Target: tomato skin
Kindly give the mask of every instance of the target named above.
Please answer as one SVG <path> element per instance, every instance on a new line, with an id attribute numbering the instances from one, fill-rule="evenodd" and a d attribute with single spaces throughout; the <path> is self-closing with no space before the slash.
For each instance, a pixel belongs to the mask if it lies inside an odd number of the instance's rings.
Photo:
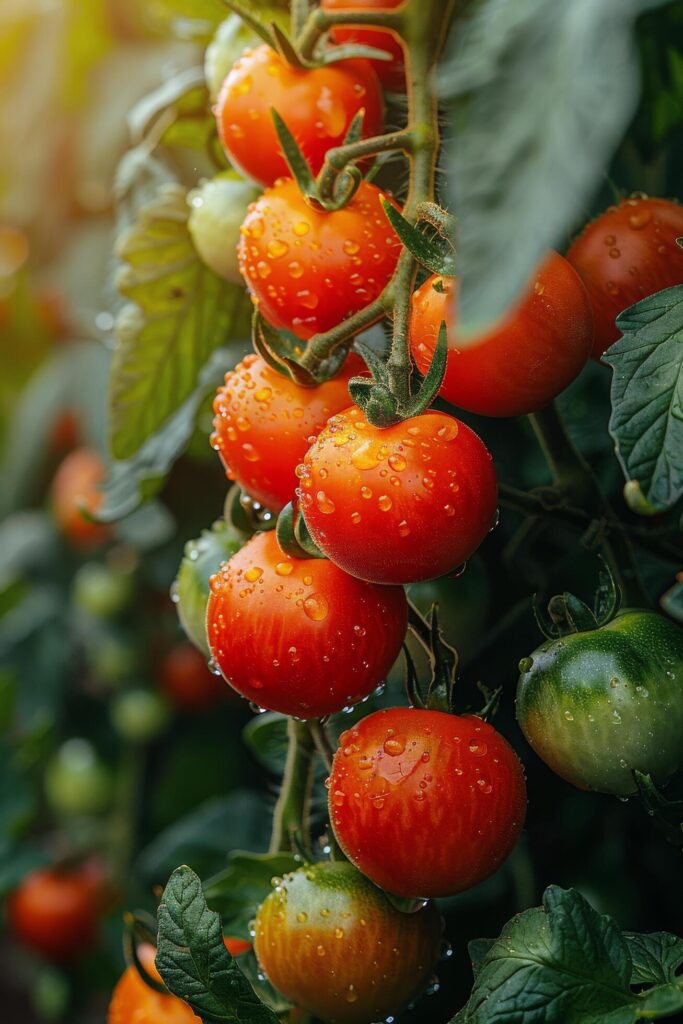
<path id="1" fill-rule="evenodd" d="M 475 716 L 459 716 L 411 708 L 394 708 L 371 714 L 341 736 L 329 781 L 330 818 L 338 842 L 351 862 L 377 885 L 399 896 L 419 898 L 454 895 L 484 880 L 503 863 L 516 844 L 525 819 L 526 789 L 521 763 L 513 749 L 493 727 Z"/>
<path id="2" fill-rule="evenodd" d="M 89 550 L 100 546 L 108 540 L 111 531 L 107 525 L 90 522 L 82 515 L 81 506 L 91 515 L 95 515 L 102 504 L 103 497 L 98 486 L 105 480 L 107 473 L 104 462 L 96 451 L 81 447 L 69 453 L 60 464 L 53 479 L 51 493 L 54 518 L 63 535 L 72 546 L 78 549 Z"/>
<path id="3" fill-rule="evenodd" d="M 342 209 L 331 212 L 313 208 L 306 200 L 293 179 L 282 179 L 252 205 L 243 225 L 238 251 L 241 272 L 261 313 L 274 327 L 289 330 L 303 340 L 331 329 L 379 297 L 393 275 L 401 252 L 400 241 L 389 224 L 381 204 L 384 193 L 369 182 L 362 182 L 352 200 Z"/>
<path id="4" fill-rule="evenodd" d="M 162 689 L 173 705 L 178 709 L 190 712 L 203 711 L 220 703 L 224 695 L 224 689 L 214 674 L 210 671 L 205 657 L 190 643 L 183 643 L 173 646 L 163 657 L 159 665 L 159 677 Z"/>
<path id="5" fill-rule="evenodd" d="M 279 178 L 291 174 L 282 152 L 272 116 L 273 108 L 283 118 L 315 175 L 321 170 L 327 151 L 343 143 L 354 118 L 363 109 L 363 138 L 381 134 L 383 126 L 383 104 L 380 84 L 369 62 L 355 59 L 311 69 L 298 69 L 291 66 L 270 47 L 265 44 L 243 54 L 230 71 L 221 88 L 215 109 L 219 136 L 229 160 L 241 173 L 268 188 Z"/>
<path id="6" fill-rule="evenodd" d="M 458 348 L 453 309 L 455 279 L 432 276 L 414 293 L 411 321 L 411 350 L 419 370 L 424 375 L 431 364 L 441 323 L 447 322 L 449 348 L 446 372 L 440 393 L 444 399 L 463 409 L 486 416 L 517 416 L 537 411 L 547 405 L 577 377 L 589 358 L 593 339 L 593 319 L 588 294 L 578 275 L 563 257 L 553 252 L 537 271 L 534 285 L 503 320 L 467 347 Z"/>
<path id="7" fill-rule="evenodd" d="M 89 951 L 96 937 L 98 920 L 101 912 L 102 875 L 85 866 L 64 871 L 56 868 L 41 869 L 28 874 L 8 899 L 8 916 L 10 928 L 20 941 L 49 960 L 60 963 L 74 961 Z"/>
<path id="8" fill-rule="evenodd" d="M 305 866 L 286 876 L 260 907 L 255 920 L 255 950 L 261 966 L 269 981 L 288 998 L 330 1024 L 364 1024 L 371 1020 L 380 1020 L 404 1007 L 425 986 L 437 961 L 441 939 L 441 925 L 437 911 L 431 904 L 414 914 L 399 913 L 382 893 L 348 863 L 324 862 Z"/>
<path id="9" fill-rule="evenodd" d="M 683 631 L 671 621 L 653 612 L 623 609 L 612 621 L 595 630 L 576 633 L 545 643 L 520 663 L 520 675 L 517 692 L 517 719 L 530 745 L 552 770 L 578 788 L 626 796 L 636 790 L 632 769 L 651 774 L 655 782 L 662 783 L 683 765 Z"/>
<path id="10" fill-rule="evenodd" d="M 358 581 L 324 559 L 293 559 L 283 554 L 272 532 L 256 534 L 211 580 L 211 591 L 207 611 L 207 631 L 211 652 L 228 683 L 244 697 L 264 708 L 303 718 L 322 717 L 365 698 L 384 679 L 399 652 L 407 625 L 407 603 L 402 588 L 381 588 Z"/>
<path id="11" fill-rule="evenodd" d="M 209 596 L 209 580 L 222 563 L 238 551 L 247 537 L 225 520 L 215 521 L 210 530 L 204 530 L 200 538 L 188 542 L 185 547 L 184 554 L 172 592 L 177 601 L 176 606 L 180 622 L 187 636 L 205 656 L 207 663 L 210 656 L 206 634 L 206 608 Z"/>
<path id="12" fill-rule="evenodd" d="M 350 356 L 339 375 L 315 388 L 300 387 L 273 369 L 261 358 L 253 354 L 247 356 L 234 370 L 226 374 L 224 385 L 218 389 L 214 403 L 214 431 L 210 441 L 218 452 L 229 479 L 234 480 L 256 500 L 274 512 L 279 512 L 293 497 L 296 486 L 295 470 L 303 458 L 313 436 L 324 427 L 329 417 L 349 405 L 348 380 L 364 370 L 364 365 L 358 357 Z"/>
<path id="13" fill-rule="evenodd" d="M 391 54 L 392 61 L 378 60 L 370 61 L 382 85 L 388 90 L 401 93 L 406 92 L 406 74 L 404 50 L 398 35 L 387 29 L 360 27 L 337 27 L 331 32 L 333 40 L 340 44 L 352 43 L 376 48 Z M 350 9 L 384 11 L 398 7 L 403 0 L 322 0 L 321 7 L 329 11 L 342 11 Z"/>
<path id="14" fill-rule="evenodd" d="M 683 207 L 664 198 L 626 198 L 616 206 L 612 206 L 587 225 L 568 251 L 567 258 L 582 278 L 588 290 L 595 317 L 595 336 L 592 356 L 599 361 L 607 348 L 621 336 L 615 324 L 615 319 L 622 311 L 643 298 L 663 289 L 683 283 L 683 251 L 676 243 L 676 238 L 683 235 Z"/>
<path id="15" fill-rule="evenodd" d="M 331 418 L 306 455 L 301 469 L 300 506 L 311 536 L 324 554 L 348 573 L 375 583 L 409 583 L 444 575 L 471 556 L 489 532 L 496 509 L 497 485 L 491 457 L 479 437 L 463 423 L 441 412 L 429 412 L 384 430 L 371 426 L 358 408 L 354 406 Z"/>

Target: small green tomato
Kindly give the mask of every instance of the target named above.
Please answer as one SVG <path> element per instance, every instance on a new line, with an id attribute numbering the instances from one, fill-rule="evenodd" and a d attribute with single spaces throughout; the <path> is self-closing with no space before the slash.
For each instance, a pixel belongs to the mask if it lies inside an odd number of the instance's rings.
<path id="1" fill-rule="evenodd" d="M 107 810 L 112 798 L 112 774 L 100 759 L 91 743 L 87 739 L 73 738 L 64 742 L 47 766 L 44 784 L 47 803 L 54 813 L 62 817 L 94 816 Z"/>
<path id="2" fill-rule="evenodd" d="M 240 236 L 240 228 L 246 216 L 248 205 L 259 197 L 259 189 L 247 182 L 234 171 L 226 171 L 203 183 L 189 193 L 188 199 L 191 209 L 188 226 L 194 244 L 203 262 L 218 275 L 227 281 L 240 286 L 244 283 L 239 270 L 237 251 L 237 246 Z"/>
<path id="3" fill-rule="evenodd" d="M 104 619 L 113 618 L 122 612 L 131 601 L 134 589 L 131 572 L 117 570 L 99 562 L 88 562 L 78 569 L 73 582 L 73 599 L 78 608 L 90 615 Z"/>
<path id="4" fill-rule="evenodd" d="M 210 93 L 211 101 L 215 101 L 226 77 L 245 49 L 260 45 L 263 41 L 254 31 L 247 26 L 237 14 L 230 14 L 218 27 L 212 41 L 206 49 L 204 67 L 206 83 Z M 260 20 L 267 25 L 274 20 L 284 29 L 288 20 L 288 12 L 271 8 L 267 5 L 257 13 Z"/>
<path id="5" fill-rule="evenodd" d="M 111 708 L 112 723 L 119 734 L 131 743 L 147 743 L 154 739 L 164 731 L 170 719 L 170 711 L 168 703 L 160 696 L 151 691 L 142 689 L 132 689 L 118 696 L 114 701 Z"/>

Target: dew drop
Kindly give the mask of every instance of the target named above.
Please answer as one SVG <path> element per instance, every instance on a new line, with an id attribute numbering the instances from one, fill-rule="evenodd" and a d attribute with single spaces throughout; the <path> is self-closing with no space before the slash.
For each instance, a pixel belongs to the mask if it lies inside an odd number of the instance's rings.
<path id="1" fill-rule="evenodd" d="M 284 577 L 288 576 L 293 572 L 294 566 L 292 562 L 287 561 L 283 561 L 276 564 L 275 571 L 278 576 Z"/>
<path id="2" fill-rule="evenodd" d="M 406 745 L 405 740 L 401 738 L 389 737 L 384 741 L 383 748 L 384 752 L 392 756 L 397 756 L 403 753 Z"/>
<path id="3" fill-rule="evenodd" d="M 258 581 L 261 577 L 263 573 L 263 569 L 257 566 L 250 567 L 245 573 L 244 577 L 247 582 L 254 582 Z"/>
<path id="4" fill-rule="evenodd" d="M 314 594 L 305 599 L 304 604 L 304 610 L 307 616 L 314 621 L 322 621 L 327 617 L 329 610 L 329 606 L 328 602 L 324 596 L 320 594 Z"/>

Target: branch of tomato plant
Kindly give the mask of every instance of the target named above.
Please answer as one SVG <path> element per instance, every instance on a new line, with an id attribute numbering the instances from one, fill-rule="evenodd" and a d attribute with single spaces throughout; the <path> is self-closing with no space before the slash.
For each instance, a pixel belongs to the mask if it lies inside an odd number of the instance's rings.
<path id="1" fill-rule="evenodd" d="M 602 552 L 627 603 L 634 606 L 647 606 L 650 602 L 640 579 L 632 546 L 621 521 L 615 515 L 593 471 L 571 440 L 556 404 L 552 403 L 544 409 L 529 416 L 530 421 L 552 474 L 555 486 L 575 505 L 587 511 L 592 519 L 602 519 L 613 524 L 612 531 L 601 539 Z"/>
<path id="2" fill-rule="evenodd" d="M 499 486 L 499 504 L 528 516 L 564 522 L 584 532 L 595 520 L 589 511 L 577 506 L 569 504 L 562 492 L 552 487 L 542 488 L 528 492 L 502 482 Z M 619 529 L 623 530 L 634 544 L 659 558 L 669 561 L 675 561 L 680 558 L 680 551 L 676 545 L 660 538 L 656 532 L 644 527 L 620 522 L 618 519 L 604 516 L 600 519 L 608 530 Z"/>
<path id="3" fill-rule="evenodd" d="M 308 724 L 290 718 L 287 724 L 288 746 L 285 768 L 280 792 L 273 815 L 270 849 L 270 853 L 289 852 L 294 848 L 299 848 L 310 855 L 309 809 L 313 772 L 313 761 L 315 749 L 314 739 Z"/>
<path id="4" fill-rule="evenodd" d="M 403 215 L 410 224 L 415 224 L 421 215 L 442 227 L 451 224 L 446 215 L 438 216 L 435 192 L 435 173 L 439 147 L 438 108 L 436 68 L 448 25 L 457 0 L 408 0 L 403 6 L 392 11 L 374 12 L 373 24 L 397 29 L 406 44 L 408 126 L 402 131 L 340 148 L 329 155 L 318 182 L 322 193 L 332 195 L 337 178 L 349 161 L 380 153 L 401 150 L 410 157 L 410 177 L 408 193 Z M 386 366 L 386 385 L 388 393 L 387 423 L 394 414 L 407 411 L 410 402 L 412 365 L 409 340 L 410 305 L 418 264 L 407 248 L 400 256 L 393 278 L 379 299 L 332 331 L 311 340 L 300 363 L 313 374 L 338 346 L 345 343 L 358 332 L 388 315 L 393 318 L 392 343 Z M 314 11 L 299 39 L 298 46 L 304 57 L 312 55 L 321 36 L 331 26 L 339 23 L 328 12 Z M 354 14 L 349 16 L 350 23 L 358 24 L 360 20 Z"/>
<path id="5" fill-rule="evenodd" d="M 331 772 L 334 750 L 329 738 L 326 728 L 323 722 L 318 720 L 311 720 L 308 724 L 309 730 L 317 751 L 321 758 L 327 770 Z"/>

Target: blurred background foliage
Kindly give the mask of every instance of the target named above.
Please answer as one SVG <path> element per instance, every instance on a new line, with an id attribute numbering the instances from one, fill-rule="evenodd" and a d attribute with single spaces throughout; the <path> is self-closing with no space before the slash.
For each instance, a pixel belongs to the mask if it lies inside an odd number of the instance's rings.
<path id="1" fill-rule="evenodd" d="M 189 707 L 177 660 L 184 641 L 169 593 L 186 543 L 222 513 L 226 478 L 208 444 L 207 394 L 245 343 L 245 332 L 230 331 L 190 413 L 175 429 L 181 455 L 167 478 L 150 451 L 143 474 L 113 476 L 110 505 L 135 509 L 91 544 L 71 535 L 53 514 L 53 475 L 68 454 L 86 447 L 108 460 L 106 410 L 114 321 L 122 303 L 115 287 L 114 240 L 164 181 L 190 187 L 216 170 L 210 156 L 209 99 L 201 72 L 204 48 L 226 12 L 219 0 L 0 0 L 0 841 L 0 898 L 10 892 L 31 868 L 83 854 L 104 858 L 113 883 L 112 903 L 98 942 L 78 964 L 58 969 L 23 949 L 5 932 L 0 941 L 0 1001 L 6 1021 L 68 1020 L 72 1024 L 102 1022 L 109 991 L 122 969 L 122 907 L 155 908 L 154 892 L 178 863 L 188 862 L 204 879 L 223 868 L 230 849 L 266 849 L 274 790 L 272 769 L 281 755 L 281 723 L 271 717 L 247 746 L 240 733 L 254 714 L 202 666 L 184 669 L 205 675 L 205 706 Z M 680 876 L 680 854 L 663 842 L 639 805 L 578 792 L 554 776 L 531 754 L 514 722 L 512 699 L 518 660 L 538 644 L 530 595 L 572 588 L 587 596 L 595 583 L 596 561 L 571 526 L 533 523 L 505 510 L 500 525 L 462 576 L 414 589 L 424 606 L 438 596 L 446 634 L 462 650 L 462 703 L 480 706 L 476 682 L 504 689 L 497 723 L 528 765 L 530 812 L 525 838 L 504 868 L 487 883 L 442 905 L 455 955 L 444 965 L 441 990 L 431 999 L 430 1021 L 445 1020 L 471 987 L 466 941 L 476 936 L 497 935 L 510 914 L 538 902 L 545 885 L 576 886 L 600 909 L 631 930 L 679 930 L 683 909 Z M 640 18 L 637 35 L 643 86 L 639 108 L 602 184 L 577 220 L 577 227 L 619 193 L 641 190 L 671 195 L 683 177 L 683 10 L 666 4 Z M 622 480 L 608 433 L 610 373 L 592 363 L 560 401 L 574 439 L 589 459 L 621 514 L 630 517 L 621 497 Z M 527 490 L 548 481 L 546 465 L 526 423 L 468 418 L 495 454 L 501 480 Z M 672 517 L 661 517 L 662 547 L 639 562 L 652 600 L 661 601 L 674 585 L 676 558 L 667 546 Z M 396 701 L 402 683 L 398 667 L 381 702 Z M 142 506 L 132 494 L 141 479 L 156 497 Z"/>

